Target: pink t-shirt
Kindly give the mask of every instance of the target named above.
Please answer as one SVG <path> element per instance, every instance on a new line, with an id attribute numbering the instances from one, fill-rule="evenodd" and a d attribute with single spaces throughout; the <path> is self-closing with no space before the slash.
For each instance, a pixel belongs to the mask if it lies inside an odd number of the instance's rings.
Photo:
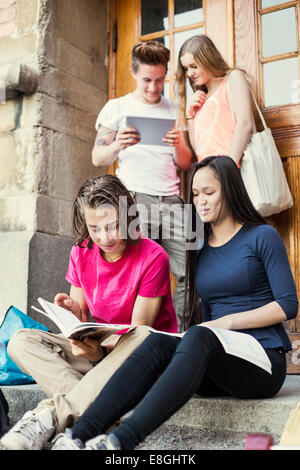
<path id="1" fill-rule="evenodd" d="M 81 287 L 91 314 L 95 320 L 104 323 L 130 324 L 134 305 L 137 295 L 144 297 L 163 297 L 161 307 L 152 326 L 156 329 L 169 332 L 177 332 L 177 324 L 176 315 L 172 301 L 170 285 L 170 271 L 168 255 L 159 244 L 149 238 L 142 238 L 138 244 L 132 245 L 128 244 L 121 258 L 112 264 L 102 258 L 100 248 L 94 243 L 92 249 L 87 249 L 87 242 L 83 244 L 83 249 L 76 245 L 72 247 L 69 264 L 66 276 L 67 281 L 76 287 Z"/>
<path id="2" fill-rule="evenodd" d="M 224 155 L 229 156 L 232 141 L 236 125 L 235 118 L 232 111 L 229 99 L 227 85 L 227 78 L 224 78 L 216 92 L 207 99 L 202 107 L 196 114 L 194 120 L 194 134 L 195 150 L 198 162 L 208 156 Z"/>

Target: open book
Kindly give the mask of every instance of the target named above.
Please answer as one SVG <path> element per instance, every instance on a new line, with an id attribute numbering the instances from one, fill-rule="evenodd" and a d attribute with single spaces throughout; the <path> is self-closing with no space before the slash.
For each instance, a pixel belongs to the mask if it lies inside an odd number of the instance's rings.
<path id="1" fill-rule="evenodd" d="M 255 338 L 248 334 L 235 331 L 218 328 L 204 325 L 198 325 L 196 326 L 208 328 L 215 333 L 222 345 L 226 353 L 242 358 L 262 368 L 271 374 L 271 363 L 266 353 L 260 343 Z M 149 330 L 155 333 L 161 333 L 179 337 L 183 337 L 185 333 L 167 333 L 159 331 L 149 327 Z"/>
<path id="2" fill-rule="evenodd" d="M 82 340 L 86 336 L 103 341 L 112 334 L 119 332 L 126 333 L 131 326 L 127 325 L 111 324 L 92 322 L 81 322 L 76 316 L 66 309 L 47 301 L 42 298 L 38 298 L 38 301 L 44 310 L 44 311 L 32 306 L 33 309 L 46 316 L 52 320 L 66 337 L 78 340 Z"/>

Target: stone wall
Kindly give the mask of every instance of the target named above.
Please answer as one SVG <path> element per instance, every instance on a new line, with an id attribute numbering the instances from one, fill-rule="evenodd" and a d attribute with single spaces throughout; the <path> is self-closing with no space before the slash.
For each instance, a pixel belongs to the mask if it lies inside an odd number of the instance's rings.
<path id="1" fill-rule="evenodd" d="M 86 179 L 100 173 L 91 165 L 91 152 L 95 136 L 95 123 L 97 115 L 107 98 L 107 0 L 0 0 L 0 81 L 11 84 L 7 89 L 6 101 L 0 105 L 0 275 L 1 282 L 0 315 L 12 303 L 25 312 L 34 303 L 37 296 L 42 296 L 50 300 L 56 292 L 70 290 L 64 278 L 73 237 L 71 218 L 72 202 L 80 186 Z M 23 70 L 25 65 L 29 70 L 26 76 L 27 84 L 20 86 L 21 78 L 12 80 L 12 75 L 19 77 L 16 71 Z M 32 93 L 32 84 L 38 76 L 36 89 Z"/>

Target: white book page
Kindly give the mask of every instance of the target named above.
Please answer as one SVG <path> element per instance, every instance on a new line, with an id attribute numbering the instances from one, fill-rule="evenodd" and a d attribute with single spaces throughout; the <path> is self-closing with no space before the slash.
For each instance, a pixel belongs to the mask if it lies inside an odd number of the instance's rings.
<path id="1" fill-rule="evenodd" d="M 151 327 L 148 327 L 148 329 L 150 332 L 163 334 L 171 336 L 174 336 L 182 338 L 185 333 L 186 332 L 180 333 L 174 333 L 162 331 L 157 330 Z"/>
<path id="2" fill-rule="evenodd" d="M 197 326 L 209 328 L 214 332 L 220 341 L 226 353 L 231 354 L 249 361 L 265 370 L 269 373 L 271 373 L 271 363 L 266 353 L 261 345 L 255 338 L 248 334 L 238 332 L 199 324 Z M 172 336 L 176 336 L 182 338 L 186 332 L 180 333 L 170 333 L 156 330 L 150 327 L 149 326 L 149 331 L 156 333 L 160 333 Z"/>
<path id="3" fill-rule="evenodd" d="M 66 336 L 68 336 L 69 332 L 75 327 L 79 324 L 81 324 L 80 320 L 77 317 L 67 310 L 53 303 L 51 303 L 41 298 L 37 298 L 40 304 L 44 309 L 49 316 L 57 325 Z"/>
<path id="4" fill-rule="evenodd" d="M 248 334 L 243 333 L 204 325 L 197 325 L 211 329 L 216 335 L 227 353 L 234 355 L 249 361 L 253 363 L 262 368 L 271 374 L 271 364 L 269 359 L 266 353 L 261 345 L 255 338 Z"/>

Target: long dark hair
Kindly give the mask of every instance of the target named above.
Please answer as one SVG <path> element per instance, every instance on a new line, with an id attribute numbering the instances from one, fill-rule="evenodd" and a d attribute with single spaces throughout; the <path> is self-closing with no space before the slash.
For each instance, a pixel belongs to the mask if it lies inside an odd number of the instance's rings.
<path id="1" fill-rule="evenodd" d="M 81 187 L 75 200 L 73 206 L 73 227 L 76 237 L 75 244 L 81 247 L 83 242 L 88 238 L 88 244 L 87 246 L 90 250 L 94 244 L 90 237 L 85 219 L 84 210 L 85 207 L 96 209 L 101 206 L 113 206 L 117 211 L 119 215 L 120 233 L 125 242 L 133 244 L 140 241 L 140 236 L 131 236 L 130 229 L 130 225 L 134 223 L 134 235 L 139 234 L 140 230 L 139 223 L 139 214 L 136 208 L 136 203 L 133 196 L 116 176 L 112 175 L 104 175 L 88 179 Z M 122 214 L 120 214 L 120 208 L 122 208 Z"/>
<path id="2" fill-rule="evenodd" d="M 214 172 L 221 185 L 223 200 L 234 220 L 243 225 L 254 226 L 265 224 L 267 223 L 263 217 L 257 212 L 252 203 L 247 192 L 241 176 L 240 170 L 232 159 L 226 156 L 210 156 L 193 165 L 190 178 L 188 201 L 190 210 L 189 214 L 187 242 L 192 238 L 192 234 L 196 233 L 196 226 L 201 224 L 200 218 L 193 203 L 192 183 L 195 173 L 202 168 L 207 167 L 211 168 Z M 186 284 L 185 293 L 184 312 L 183 325 L 185 329 L 192 325 L 201 323 L 202 317 L 201 301 L 197 293 L 195 284 L 197 259 L 201 254 L 201 250 L 207 241 L 211 231 L 210 223 L 205 223 L 202 231 L 203 239 L 199 240 L 201 244 L 200 251 L 195 251 L 195 249 L 187 249 L 186 254 L 186 275 L 185 280 Z"/>

